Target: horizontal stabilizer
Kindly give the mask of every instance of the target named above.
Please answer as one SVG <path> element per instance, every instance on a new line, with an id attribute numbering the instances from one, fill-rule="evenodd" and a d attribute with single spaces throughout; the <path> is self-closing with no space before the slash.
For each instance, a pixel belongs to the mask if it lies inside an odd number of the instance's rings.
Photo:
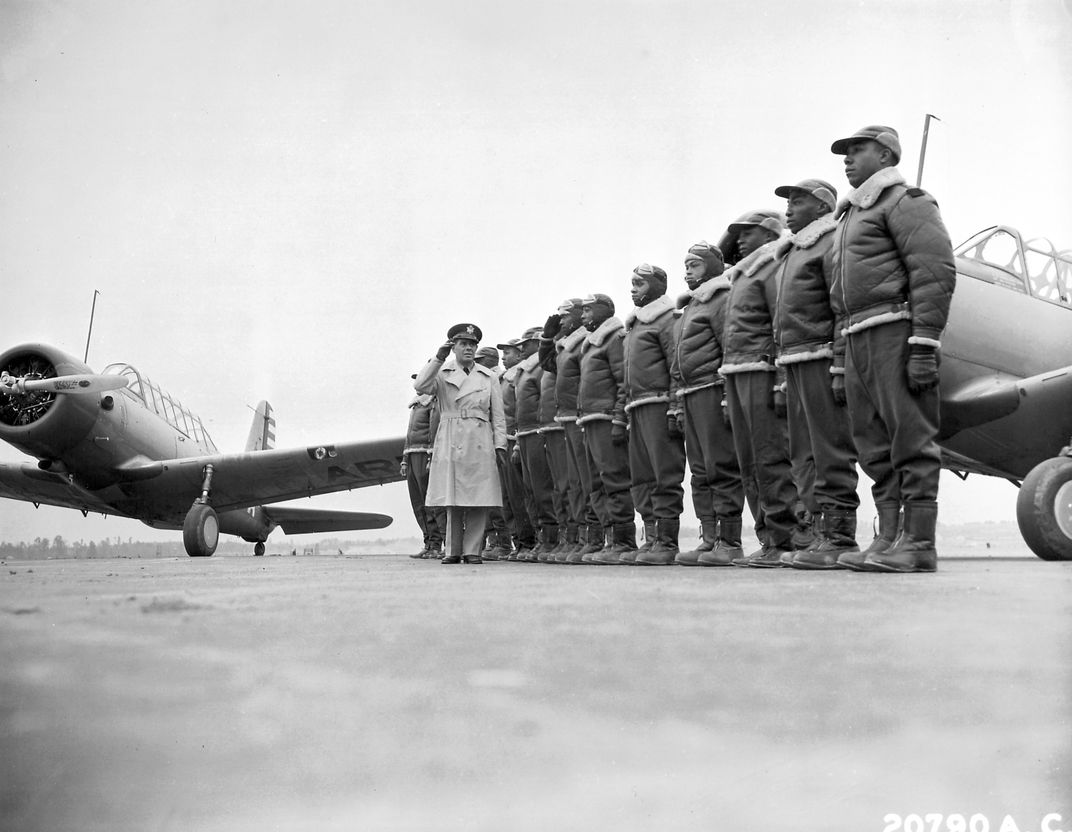
<path id="1" fill-rule="evenodd" d="M 279 525 L 286 534 L 299 534 L 384 528 L 393 522 L 393 518 L 387 515 L 372 513 L 293 508 L 281 506 L 263 507 L 264 514 L 269 521 Z"/>

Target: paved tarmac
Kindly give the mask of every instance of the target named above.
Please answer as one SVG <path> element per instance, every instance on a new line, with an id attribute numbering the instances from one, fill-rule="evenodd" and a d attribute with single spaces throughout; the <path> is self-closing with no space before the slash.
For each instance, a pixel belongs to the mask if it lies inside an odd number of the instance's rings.
<path id="1" fill-rule="evenodd" d="M 943 559 L 937 574 L 900 576 L 782 570 L 577 567 L 501 563 L 449 567 L 399 556 L 7 561 L 0 566 L 0 826 L 7 830 L 685 830 L 957 831 L 958 814 L 974 832 L 1008 830 L 1007 817 L 1023 832 L 1072 828 L 1072 568 L 1029 558 Z M 926 813 L 944 816 L 935 828 Z"/>

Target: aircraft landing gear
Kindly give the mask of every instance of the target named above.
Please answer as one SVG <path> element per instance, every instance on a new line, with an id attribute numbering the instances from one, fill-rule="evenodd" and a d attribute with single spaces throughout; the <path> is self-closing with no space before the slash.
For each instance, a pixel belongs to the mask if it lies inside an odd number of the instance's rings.
<path id="1" fill-rule="evenodd" d="M 1072 456 L 1059 456 L 1044 461 L 1031 470 L 1023 481 L 1017 500 L 1017 520 L 1022 536 L 1034 553 L 1043 560 L 1072 560 Z"/>
<path id="2" fill-rule="evenodd" d="M 260 557 L 264 555 L 265 551 L 265 544 L 262 542 L 256 542 L 254 549 L 254 556 Z"/>
<path id="3" fill-rule="evenodd" d="M 183 533 L 184 545 L 188 555 L 192 557 L 210 557 L 216 549 L 219 538 L 219 520 L 217 514 L 208 502 L 209 493 L 213 472 L 213 465 L 206 465 L 201 496 L 193 503 L 184 520 Z"/>

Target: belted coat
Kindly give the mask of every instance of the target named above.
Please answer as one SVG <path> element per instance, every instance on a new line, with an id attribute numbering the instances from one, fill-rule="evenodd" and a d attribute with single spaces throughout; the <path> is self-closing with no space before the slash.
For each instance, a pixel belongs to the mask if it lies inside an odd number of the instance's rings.
<path id="1" fill-rule="evenodd" d="M 502 506 L 502 498 L 496 456 L 496 449 L 506 449 L 506 428 L 499 380 L 493 371 L 477 363 L 468 375 L 458 365 L 444 366 L 438 359 L 432 359 L 419 373 L 414 385 L 417 392 L 437 396 L 440 409 L 440 424 L 435 436 L 426 505 L 471 507 Z"/>

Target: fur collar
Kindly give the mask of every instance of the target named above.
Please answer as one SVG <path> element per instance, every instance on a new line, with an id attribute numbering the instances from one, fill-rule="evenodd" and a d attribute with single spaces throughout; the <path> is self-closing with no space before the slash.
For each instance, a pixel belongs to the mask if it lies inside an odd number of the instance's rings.
<path id="1" fill-rule="evenodd" d="M 587 330 L 580 326 L 574 331 L 560 339 L 556 344 L 556 349 L 559 351 L 571 350 L 581 343 L 589 334 Z"/>
<path id="2" fill-rule="evenodd" d="M 790 246 L 802 249 L 809 248 L 816 244 L 824 235 L 831 232 L 836 228 L 837 220 L 831 212 L 817 219 L 783 243 L 780 256 L 788 251 Z"/>
<path id="3" fill-rule="evenodd" d="M 751 277 L 763 267 L 773 260 L 781 244 L 790 236 L 787 232 L 783 232 L 782 236 L 777 239 L 767 243 L 754 251 L 738 263 L 724 275 L 731 282 L 739 276 Z"/>
<path id="4" fill-rule="evenodd" d="M 514 365 L 503 373 L 502 379 L 509 383 L 513 383 L 520 371 L 520 363 Z"/>
<path id="5" fill-rule="evenodd" d="M 709 279 L 700 285 L 691 292 L 692 297 L 701 302 L 707 302 L 712 298 L 720 291 L 729 289 L 730 284 L 728 279 L 721 275 Z"/>
<path id="6" fill-rule="evenodd" d="M 886 189 L 892 186 L 905 184 L 905 180 L 895 166 L 881 169 L 874 174 L 858 188 L 851 190 L 840 204 L 837 213 L 838 217 L 844 213 L 850 205 L 865 209 L 872 207 Z"/>
<path id="7" fill-rule="evenodd" d="M 520 367 L 520 372 L 531 372 L 539 363 L 539 354 L 537 352 L 524 359 L 516 366 Z"/>
<path id="8" fill-rule="evenodd" d="M 610 335 L 624 327 L 622 321 L 617 318 L 612 316 L 606 320 L 594 331 L 588 334 L 586 338 L 586 343 L 596 346 L 601 346 Z"/>
<path id="9" fill-rule="evenodd" d="M 629 314 L 626 319 L 625 324 L 625 328 L 631 328 L 636 321 L 647 324 L 652 322 L 663 314 L 674 309 L 674 303 L 668 296 L 664 294 L 643 307 L 635 307 Z"/>

